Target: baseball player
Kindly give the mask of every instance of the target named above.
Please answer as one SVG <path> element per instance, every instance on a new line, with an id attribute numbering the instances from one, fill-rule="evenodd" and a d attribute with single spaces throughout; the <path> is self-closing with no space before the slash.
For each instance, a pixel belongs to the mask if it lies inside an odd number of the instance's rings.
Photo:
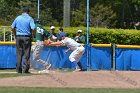
<path id="1" fill-rule="evenodd" d="M 51 34 L 46 30 L 39 24 L 41 22 L 38 20 L 35 21 L 36 25 L 36 36 L 35 41 L 36 41 L 35 45 L 32 46 L 31 49 L 32 54 L 33 58 L 34 61 L 40 63 L 44 65 L 45 69 L 46 70 L 42 70 L 45 71 L 49 72 L 47 71 L 51 66 L 52 65 L 39 58 L 40 53 L 44 46 L 44 39 L 47 39 L 51 37 Z"/>
<path id="2" fill-rule="evenodd" d="M 70 54 L 69 59 L 73 64 L 75 67 L 75 71 L 79 71 L 83 70 L 82 67 L 81 63 L 80 62 L 79 63 L 80 59 L 84 53 L 85 52 L 85 48 L 80 44 L 78 43 L 74 40 L 68 37 L 66 37 L 66 35 L 63 31 L 60 35 L 60 36 L 62 40 L 60 41 L 55 42 L 51 42 L 51 45 L 57 45 L 61 46 L 59 45 L 64 44 L 69 48 L 64 52 L 67 53 L 71 50 L 72 50 L 74 51 Z"/>

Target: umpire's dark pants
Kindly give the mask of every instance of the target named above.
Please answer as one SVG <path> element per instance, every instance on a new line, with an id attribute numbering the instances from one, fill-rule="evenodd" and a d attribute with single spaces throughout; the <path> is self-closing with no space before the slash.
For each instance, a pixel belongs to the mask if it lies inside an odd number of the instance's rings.
<path id="1" fill-rule="evenodd" d="M 29 36 L 16 36 L 16 58 L 17 56 L 16 70 L 18 73 L 29 73 L 30 63 L 30 58 L 31 44 L 31 37 Z"/>

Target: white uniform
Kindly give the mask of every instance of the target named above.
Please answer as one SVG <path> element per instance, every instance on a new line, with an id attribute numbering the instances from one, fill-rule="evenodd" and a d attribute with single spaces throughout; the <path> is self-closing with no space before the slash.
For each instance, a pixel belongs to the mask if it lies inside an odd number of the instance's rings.
<path id="1" fill-rule="evenodd" d="M 42 50 L 44 46 L 44 42 L 39 40 L 37 40 L 35 45 L 32 46 L 31 49 L 33 53 L 32 56 L 33 54 L 33 60 L 42 64 L 46 64 L 47 63 L 43 60 L 39 58 L 39 56 L 41 52 L 41 50 Z"/>
<path id="2" fill-rule="evenodd" d="M 69 48 L 74 51 L 70 54 L 69 59 L 71 62 L 75 62 L 73 61 L 79 62 L 80 60 L 80 59 L 84 53 L 85 52 L 85 48 L 80 44 L 78 43 L 74 40 L 70 38 L 66 37 L 65 38 L 65 39 L 61 41 L 62 43 L 63 44 L 64 44 Z"/>

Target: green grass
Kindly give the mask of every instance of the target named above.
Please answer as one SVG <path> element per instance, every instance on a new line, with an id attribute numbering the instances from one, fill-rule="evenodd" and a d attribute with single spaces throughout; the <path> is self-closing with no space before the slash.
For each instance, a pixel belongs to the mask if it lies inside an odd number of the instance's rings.
<path id="1" fill-rule="evenodd" d="M 0 93 L 16 93 L 14 92 L 19 93 L 140 93 L 140 89 L 110 89 L 96 88 L 30 88 L 20 87 L 22 88 L 18 87 L 14 87 L 8 88 L 10 87 L 6 88 L 8 87 L 1 87 L 0 89 Z"/>
<path id="2" fill-rule="evenodd" d="M 13 69 L 0 69 L 0 72 L 15 72 L 17 70 Z"/>
<path id="3" fill-rule="evenodd" d="M 16 70 L 15 69 L 0 69 L 0 72 L 3 72 L 3 73 L 0 73 L 0 78 L 10 78 L 10 77 L 18 77 L 18 76 L 29 76 L 33 74 L 21 74 L 21 73 L 7 73 L 7 72 L 15 72 Z M 5 73 L 4 73 L 5 72 Z"/>
<path id="4" fill-rule="evenodd" d="M 14 73 L 7 73 L 9 74 L 5 73 L 1 73 L 3 74 L 0 74 L 0 78 L 8 78 L 12 77 L 25 76 L 31 76 L 33 74 L 26 74 Z"/>

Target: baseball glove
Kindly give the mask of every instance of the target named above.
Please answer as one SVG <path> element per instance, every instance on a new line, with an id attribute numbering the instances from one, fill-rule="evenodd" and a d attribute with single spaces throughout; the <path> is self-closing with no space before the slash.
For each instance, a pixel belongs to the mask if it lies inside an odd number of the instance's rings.
<path id="1" fill-rule="evenodd" d="M 44 40 L 44 45 L 46 45 L 44 46 L 49 45 L 50 41 L 49 43 L 49 40 Z"/>

